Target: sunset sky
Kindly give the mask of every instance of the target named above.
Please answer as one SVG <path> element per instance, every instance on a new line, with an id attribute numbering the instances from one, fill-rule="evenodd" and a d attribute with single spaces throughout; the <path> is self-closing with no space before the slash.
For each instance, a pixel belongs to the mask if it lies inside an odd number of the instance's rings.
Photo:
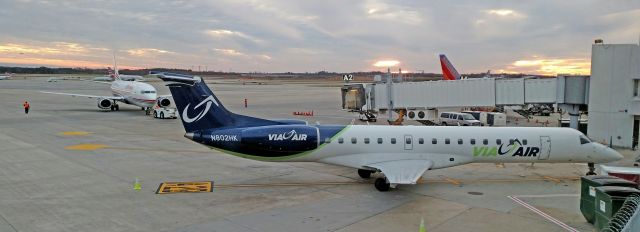
<path id="1" fill-rule="evenodd" d="M 39 66 L 103 68 L 112 65 L 113 51 L 117 54 L 119 67 L 131 68 L 170 67 L 245 72 L 315 72 L 323 70 L 341 72 L 383 70 L 388 66 L 410 71 L 441 72 L 437 54 L 445 53 L 460 73 L 476 72 L 547 74 L 566 73 L 589 74 L 591 45 L 596 38 L 602 38 L 607 43 L 638 43 L 640 35 L 640 0 L 591 1 L 556 0 L 526 1 L 428 1 L 334 0 L 312 1 L 287 0 L 279 1 L 254 0 L 130 1 L 2 0 L 0 4 L 0 66 Z"/>

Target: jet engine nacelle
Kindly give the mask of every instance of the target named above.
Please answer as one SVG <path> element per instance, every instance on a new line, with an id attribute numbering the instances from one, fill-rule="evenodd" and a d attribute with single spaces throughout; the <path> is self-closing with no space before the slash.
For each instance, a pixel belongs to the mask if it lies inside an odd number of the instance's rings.
<path id="1" fill-rule="evenodd" d="M 110 109 L 113 104 L 112 100 L 103 98 L 102 98 L 98 100 L 97 105 L 100 109 Z"/>
<path id="2" fill-rule="evenodd" d="M 317 128 L 309 126 L 297 125 L 281 125 L 277 126 L 271 126 L 257 127 L 246 129 L 241 132 L 241 142 L 243 145 L 254 149 L 279 153 L 293 153 L 307 151 L 315 149 L 318 147 L 318 143 L 319 133 Z"/>
<path id="3" fill-rule="evenodd" d="M 160 107 L 167 107 L 171 105 L 171 100 L 169 98 L 163 97 L 159 97 L 157 100 L 157 105 Z"/>

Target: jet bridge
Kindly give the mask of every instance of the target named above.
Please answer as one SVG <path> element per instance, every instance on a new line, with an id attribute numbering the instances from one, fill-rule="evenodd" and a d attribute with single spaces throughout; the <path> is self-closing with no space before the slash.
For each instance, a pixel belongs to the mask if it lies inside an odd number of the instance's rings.
<path id="1" fill-rule="evenodd" d="M 407 111 L 405 119 L 432 121 L 437 118 L 437 108 L 491 107 L 502 106 L 523 106 L 529 104 L 557 104 L 561 108 L 569 112 L 573 120 L 575 116 L 575 128 L 577 128 L 579 110 L 588 104 L 589 76 L 567 76 L 561 75 L 555 78 L 486 78 L 455 80 L 447 80 L 416 82 L 392 82 L 387 74 L 387 82 L 377 82 L 366 84 L 345 84 L 342 88 L 343 109 L 370 114 L 383 113 L 390 109 L 394 111 Z"/>

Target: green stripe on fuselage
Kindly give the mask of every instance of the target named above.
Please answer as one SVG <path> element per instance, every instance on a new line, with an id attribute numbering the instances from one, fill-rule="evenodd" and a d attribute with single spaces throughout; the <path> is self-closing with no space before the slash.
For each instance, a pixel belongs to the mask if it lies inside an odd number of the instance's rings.
<path id="1" fill-rule="evenodd" d="M 232 155 L 248 159 L 263 161 L 284 161 L 308 155 L 316 151 L 321 149 L 328 144 L 323 142 L 315 149 L 287 156 L 271 157 L 259 156 L 246 154 L 227 150 L 211 146 L 205 145 L 208 147 L 215 150 Z M 332 141 L 337 137 L 343 134 L 351 125 L 347 125 L 340 131 L 330 138 L 330 141 Z M 321 137 L 317 139 L 322 139 Z"/>

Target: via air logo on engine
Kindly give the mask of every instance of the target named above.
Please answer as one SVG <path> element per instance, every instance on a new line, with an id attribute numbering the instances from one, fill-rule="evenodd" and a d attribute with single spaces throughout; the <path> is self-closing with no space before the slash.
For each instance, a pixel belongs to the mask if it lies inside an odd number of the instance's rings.
<path id="1" fill-rule="evenodd" d="M 291 130 L 291 131 L 278 134 L 269 134 L 267 138 L 271 141 L 287 141 L 285 140 L 294 141 L 306 141 L 307 139 L 307 134 L 298 134 L 295 130 Z"/>
<path id="2" fill-rule="evenodd" d="M 495 146 L 473 146 L 473 156 L 485 156 L 483 157 L 502 155 L 514 156 L 527 157 L 536 157 L 540 151 L 540 147 L 530 146 L 523 146 L 520 141 L 516 140 L 510 145 L 501 144 L 499 147 Z"/>

